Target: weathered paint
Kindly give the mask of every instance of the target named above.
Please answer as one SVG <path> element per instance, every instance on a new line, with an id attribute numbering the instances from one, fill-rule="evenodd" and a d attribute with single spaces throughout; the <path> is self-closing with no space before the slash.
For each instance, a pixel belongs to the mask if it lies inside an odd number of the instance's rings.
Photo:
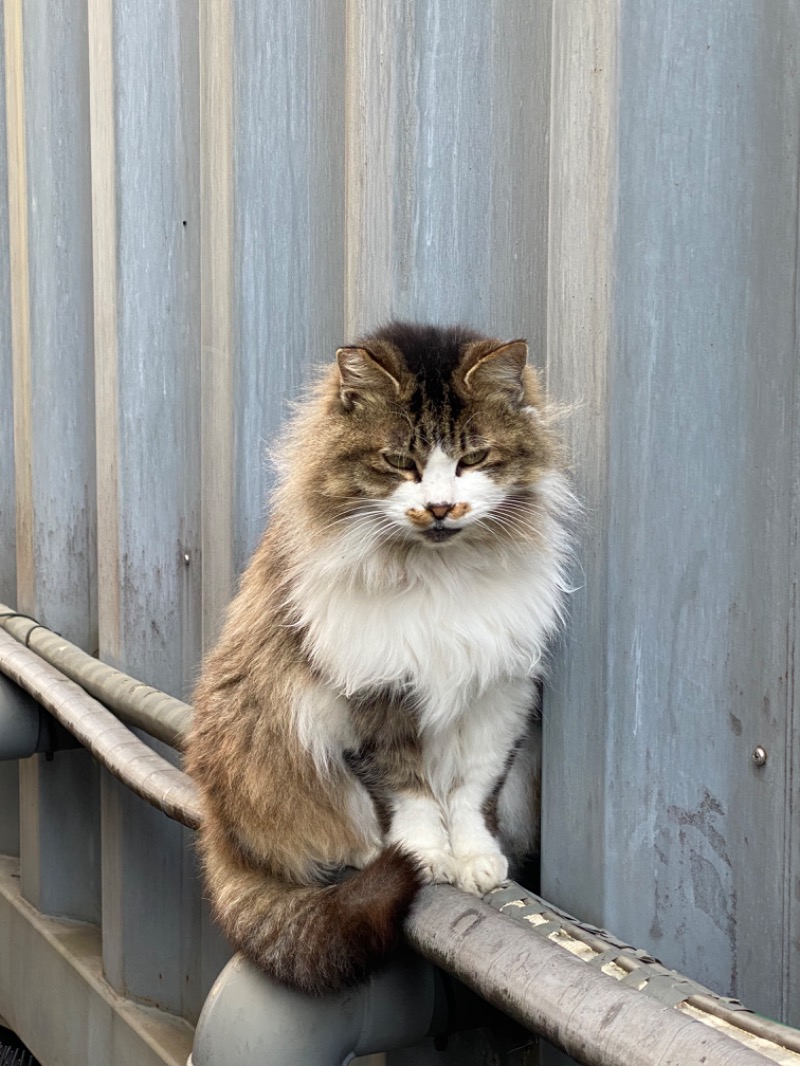
<path id="1" fill-rule="evenodd" d="M 0 47 L 0 383 L 0 468 L 0 601 L 13 606 L 16 602 L 16 515 L 13 435 L 12 341 L 11 334 L 9 233 L 7 184 L 8 180 L 5 91 L 5 49 Z M 15 762 L 0 764 L 0 852 L 15 855 L 19 854 L 19 799 L 18 768 Z M 0 7 L 0 35 L 5 42 L 3 11 Z"/>
<path id="2" fill-rule="evenodd" d="M 235 571 L 240 573 L 263 528 L 268 490 L 273 482 L 268 450 L 288 413 L 287 399 L 297 396 L 313 367 L 329 360 L 342 341 L 344 293 L 343 259 L 345 127 L 343 111 L 345 0 L 304 0 L 287 5 L 237 4 L 234 8 L 232 51 L 233 133 L 232 304 L 233 330 L 232 387 L 234 514 L 233 550 Z"/>
<path id="3" fill-rule="evenodd" d="M 462 321 L 503 336 L 527 336 L 536 358 L 543 362 L 545 343 L 550 7 L 548 3 L 420 4 L 383 5 L 359 2 L 349 6 L 348 39 L 347 331 L 349 337 L 392 316 L 449 323 Z"/>
<path id="4" fill-rule="evenodd" d="M 187 696 L 200 650 L 199 478 L 199 180 L 198 17 L 196 5 L 147 6 L 96 1 L 90 6 L 94 253 L 106 270 L 95 274 L 96 325 L 100 651 L 101 657 L 177 696 Z M 189 849 L 190 836 L 103 774 L 103 956 L 106 975 L 115 988 L 191 1017 L 199 1009 L 199 892 Z"/>
<path id="5" fill-rule="evenodd" d="M 550 373 L 559 396 L 582 405 L 573 421 L 575 464 L 587 505 L 573 607 L 574 627 L 547 703 L 543 893 L 722 992 L 739 996 L 756 1010 L 800 1024 L 800 943 L 798 939 L 797 695 L 793 688 L 797 610 L 798 362 L 796 308 L 800 94 L 796 63 L 800 18 L 796 5 L 746 2 L 696 4 L 677 2 L 627 6 L 565 5 L 555 9 L 551 210 Z M 750 756 L 759 743 L 770 753 L 763 769 Z"/>
<path id="6" fill-rule="evenodd" d="M 9 152 L 9 240 L 12 268 L 11 307 L 14 354 L 13 382 L 17 505 L 17 606 L 89 650 L 96 649 L 95 510 L 91 281 L 87 85 L 85 16 L 79 3 L 43 4 L 18 0 L 5 6 L 7 121 Z M 48 764 L 40 755 L 20 764 L 22 887 L 24 895 L 43 911 L 93 919 L 99 915 L 97 771 L 85 752 L 67 752 Z"/>

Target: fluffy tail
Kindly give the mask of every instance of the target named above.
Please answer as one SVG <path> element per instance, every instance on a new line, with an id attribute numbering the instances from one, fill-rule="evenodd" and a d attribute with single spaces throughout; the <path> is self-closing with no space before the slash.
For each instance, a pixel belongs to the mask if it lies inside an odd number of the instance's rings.
<path id="1" fill-rule="evenodd" d="M 398 942 L 402 923 L 422 883 L 416 860 L 396 847 L 389 847 L 359 872 L 335 884 L 306 886 L 289 883 L 260 870 L 240 866 L 212 871 L 220 876 L 210 876 L 215 917 L 232 945 L 277 981 L 311 994 L 322 994 L 347 988 L 363 981 Z M 210 866 L 217 866 L 219 858 L 217 854 Z"/>

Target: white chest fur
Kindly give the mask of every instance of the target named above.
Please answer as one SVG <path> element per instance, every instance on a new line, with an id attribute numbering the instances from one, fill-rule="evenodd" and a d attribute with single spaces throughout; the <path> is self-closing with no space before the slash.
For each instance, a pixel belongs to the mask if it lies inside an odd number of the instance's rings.
<path id="1" fill-rule="evenodd" d="M 330 685 L 343 696 L 385 685 L 404 685 L 416 694 L 423 728 L 435 729 L 448 725 L 490 686 L 503 679 L 534 674 L 558 619 L 563 585 L 559 552 L 538 548 L 492 564 L 454 551 L 421 551 L 408 569 L 375 583 L 322 559 L 306 568 L 296 590 L 295 603 L 307 632 L 307 651 Z"/>

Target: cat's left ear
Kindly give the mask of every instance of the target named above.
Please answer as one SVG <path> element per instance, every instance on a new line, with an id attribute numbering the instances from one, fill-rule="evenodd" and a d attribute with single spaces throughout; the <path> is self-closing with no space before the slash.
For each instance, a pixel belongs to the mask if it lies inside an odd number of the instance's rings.
<path id="1" fill-rule="evenodd" d="M 528 355 L 528 344 L 523 338 L 502 345 L 487 352 L 480 353 L 466 372 L 464 378 L 465 384 L 471 391 L 484 390 L 501 394 L 513 403 L 522 403 L 524 395 L 523 377 Z"/>
<path id="2" fill-rule="evenodd" d="M 369 397 L 388 393 L 394 399 L 400 391 L 399 381 L 378 360 L 369 350 L 359 347 L 345 347 L 337 349 L 336 356 L 340 374 L 340 396 L 346 410 L 351 410 L 359 401 Z"/>

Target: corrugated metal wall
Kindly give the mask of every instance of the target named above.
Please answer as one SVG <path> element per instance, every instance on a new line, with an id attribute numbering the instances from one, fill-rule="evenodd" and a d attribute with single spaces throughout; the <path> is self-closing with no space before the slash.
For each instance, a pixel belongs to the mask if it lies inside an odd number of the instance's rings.
<path id="1" fill-rule="evenodd" d="M 580 588 L 573 598 L 573 629 L 548 704 L 543 890 L 569 908 L 648 948 L 667 963 L 769 1015 L 800 1023 L 800 703 L 794 679 L 797 664 L 798 500 L 800 449 L 797 264 L 800 127 L 800 4 L 743 0 L 701 3 L 643 2 L 554 4 L 548 313 L 550 382 L 557 394 L 583 402 L 571 423 L 577 479 L 587 505 Z M 768 753 L 763 768 L 750 758 L 760 744 Z"/>
<path id="2" fill-rule="evenodd" d="M 797 289 L 800 5 L 788 0 L 639 0 L 433 0 L 380 5 L 369 0 L 173 0 L 4 0 L 3 162 L 9 184 L 0 219 L 0 385 L 0 590 L 4 599 L 147 682 L 186 698 L 199 657 L 262 526 L 270 477 L 266 454 L 292 396 L 341 342 L 390 315 L 465 322 L 502 336 L 526 335 L 558 398 L 575 406 L 569 429 L 579 488 L 587 502 L 571 625 L 547 699 L 543 890 L 560 904 L 630 939 L 702 981 L 800 1025 L 800 856 L 796 665 L 798 485 Z M 103 921 L 105 969 L 114 986 L 194 1018 L 225 950 L 202 917 L 188 836 L 102 775 L 80 751 L 20 764 L 21 820 L 15 815 L 16 767 L 0 765 L 0 845 L 13 851 L 19 824 L 24 895 L 42 910 Z M 769 751 L 763 770 L 749 761 L 757 743 Z"/>

